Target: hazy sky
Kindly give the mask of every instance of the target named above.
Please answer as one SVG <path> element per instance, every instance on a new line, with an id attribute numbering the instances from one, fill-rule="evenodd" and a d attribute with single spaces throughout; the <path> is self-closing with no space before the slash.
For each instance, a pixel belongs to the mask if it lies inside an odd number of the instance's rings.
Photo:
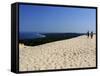
<path id="1" fill-rule="evenodd" d="M 26 5 L 20 5 L 19 14 L 19 31 L 22 32 L 63 32 L 61 33 L 66 32 L 66 33 L 69 32 L 81 33 L 85 33 L 89 30 L 90 31 L 94 31 L 95 33 L 96 25 L 96 11 L 95 9 L 79 8 L 63 7 L 58 7 L 46 6 Z"/>

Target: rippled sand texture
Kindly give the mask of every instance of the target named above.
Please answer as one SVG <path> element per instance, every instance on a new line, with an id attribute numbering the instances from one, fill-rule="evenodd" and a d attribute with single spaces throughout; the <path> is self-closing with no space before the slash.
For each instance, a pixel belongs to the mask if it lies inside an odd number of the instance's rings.
<path id="1" fill-rule="evenodd" d="M 81 68 L 92 67 L 96 67 L 96 39 L 94 34 L 93 39 L 89 38 L 88 40 L 87 36 L 83 35 L 84 36 L 80 36 L 75 38 L 63 40 L 49 43 L 41 45 L 35 46 L 25 46 L 21 44 L 19 46 L 19 70 L 22 71 L 30 71 L 43 70 L 56 69 L 60 69 L 77 68 Z"/>

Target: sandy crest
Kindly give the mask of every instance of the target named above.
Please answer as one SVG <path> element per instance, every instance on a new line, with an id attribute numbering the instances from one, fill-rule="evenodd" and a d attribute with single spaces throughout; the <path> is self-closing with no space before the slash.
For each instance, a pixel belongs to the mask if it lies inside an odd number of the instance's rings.
<path id="1" fill-rule="evenodd" d="M 22 71 L 26 71 L 43 70 L 56 69 L 60 69 L 77 68 L 94 67 L 96 67 L 96 41 L 95 36 L 94 34 L 93 39 L 87 38 L 87 36 L 83 35 L 84 36 L 80 36 L 75 38 L 63 40 L 54 42 L 48 43 L 42 45 L 34 46 L 25 46 L 21 44 L 19 46 L 19 70 Z"/>

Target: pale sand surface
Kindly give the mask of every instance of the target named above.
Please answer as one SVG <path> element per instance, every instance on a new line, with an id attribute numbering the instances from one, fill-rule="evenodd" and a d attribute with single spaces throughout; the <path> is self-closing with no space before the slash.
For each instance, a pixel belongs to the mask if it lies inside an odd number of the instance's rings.
<path id="1" fill-rule="evenodd" d="M 83 35 L 84 36 L 80 36 L 75 38 L 69 39 L 53 42 L 40 45 L 36 46 L 27 46 L 20 44 L 19 47 L 19 70 L 22 71 L 26 71 L 43 70 L 56 69 L 60 69 L 77 68 L 81 68 L 92 67 L 96 67 L 96 39 L 94 34 L 93 39 L 87 38 L 87 36 Z"/>

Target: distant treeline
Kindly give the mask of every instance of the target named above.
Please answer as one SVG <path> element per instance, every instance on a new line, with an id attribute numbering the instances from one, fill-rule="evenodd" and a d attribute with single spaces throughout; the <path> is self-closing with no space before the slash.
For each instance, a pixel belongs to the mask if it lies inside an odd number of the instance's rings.
<path id="1" fill-rule="evenodd" d="M 78 33 L 44 33 L 46 34 L 42 34 L 46 36 L 47 37 L 33 39 L 29 39 L 19 40 L 19 43 L 23 43 L 25 45 L 30 46 L 34 46 L 43 44 L 56 41 L 67 39 L 73 38 L 84 34 Z"/>

